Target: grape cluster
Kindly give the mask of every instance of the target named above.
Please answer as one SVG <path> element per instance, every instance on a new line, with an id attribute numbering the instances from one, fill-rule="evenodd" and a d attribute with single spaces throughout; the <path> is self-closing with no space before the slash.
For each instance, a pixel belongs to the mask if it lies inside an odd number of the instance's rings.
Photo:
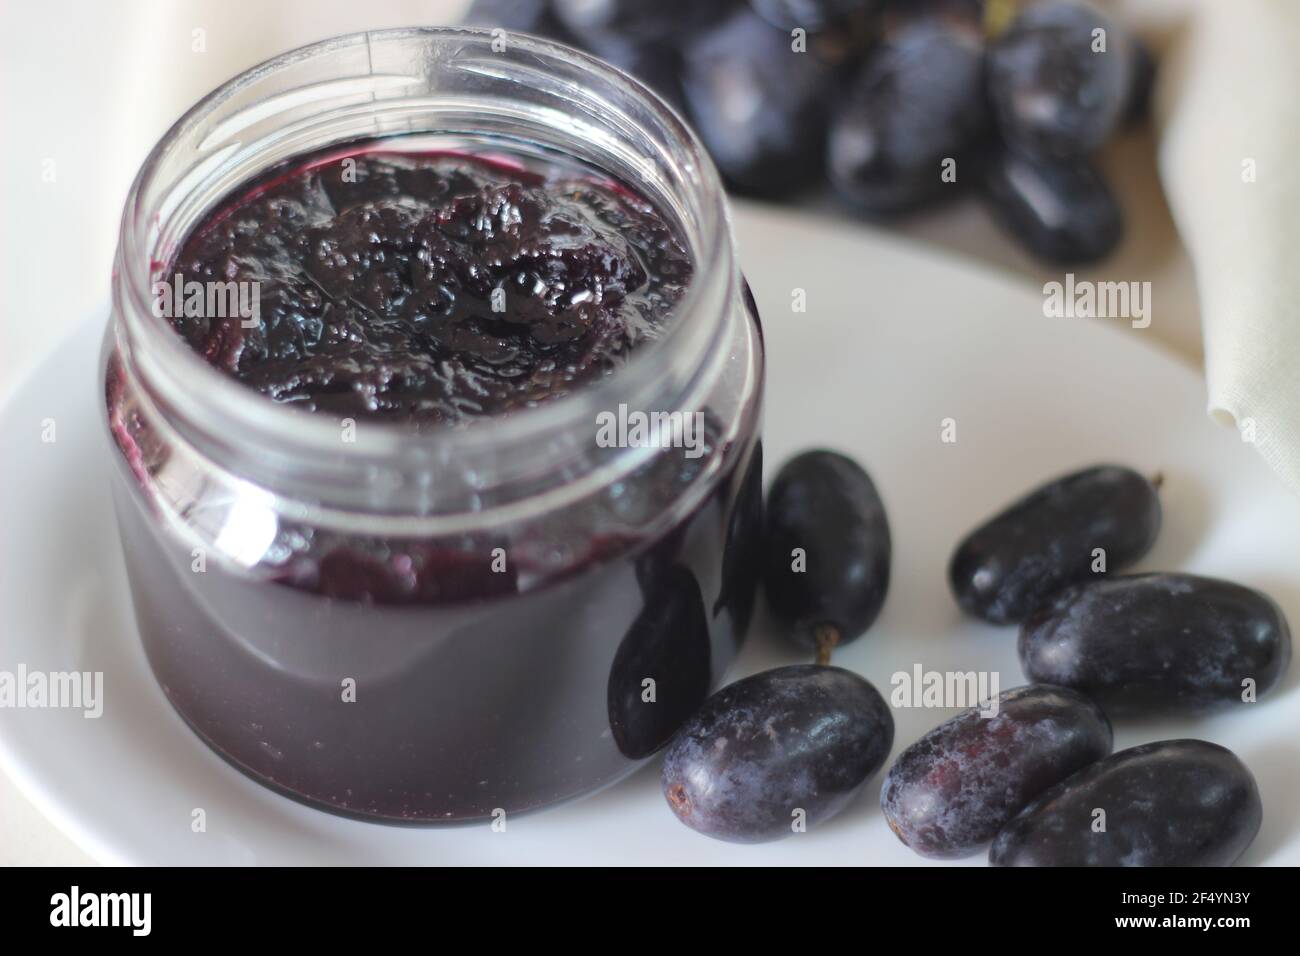
<path id="1" fill-rule="evenodd" d="M 1155 72 L 1152 57 L 1132 33 L 1091 4 L 1071 0 L 663 0 L 475 0 L 468 23 L 542 35 L 585 49 L 639 78 L 692 123 L 731 190 L 776 199 L 827 184 L 850 207 L 871 217 L 890 217 L 952 198 L 974 186 L 997 219 L 1032 253 L 1046 260 L 1078 264 L 1104 257 L 1123 236 L 1120 204 L 1090 158 L 1125 122 L 1143 114 Z"/>
<path id="2" fill-rule="evenodd" d="M 1109 721 L 1103 735 L 1091 717 L 1187 713 L 1252 703 L 1279 682 L 1291 659 L 1289 624 L 1275 603 L 1260 592 L 1225 581 L 1179 573 L 1113 574 L 1139 560 L 1153 545 L 1161 524 L 1160 479 L 1149 481 L 1131 469 L 1107 464 L 1062 476 L 1028 493 L 962 539 L 949 564 L 950 586 L 963 609 L 994 624 L 1020 623 L 1019 656 L 1026 676 L 1037 683 L 1005 697 L 997 717 L 983 721 L 970 711 L 937 728 L 903 754 L 891 769 L 881 801 L 885 816 L 902 841 L 926 855 L 965 856 L 993 840 L 990 861 L 994 865 L 1215 866 L 1239 859 L 1261 826 L 1262 810 L 1256 783 L 1242 762 L 1222 747 L 1200 740 L 1161 741 L 1105 757 L 1110 748 Z M 1037 707 L 1026 700 L 1035 695 L 1069 695 L 1070 703 Z"/>
<path id="3" fill-rule="evenodd" d="M 1195 712 L 1251 701 L 1277 684 L 1291 660 L 1289 627 L 1278 606 L 1261 593 L 1232 583 L 1184 574 L 1110 574 L 1139 560 L 1153 545 L 1162 520 L 1158 486 L 1128 467 L 1104 464 L 1068 474 L 1036 488 L 966 536 L 953 554 L 948 579 L 962 608 L 992 623 L 1021 623 L 1020 657 L 1030 683 L 969 708 L 907 746 L 890 767 L 881 792 L 882 816 L 901 841 L 921 855 L 939 858 L 967 857 L 991 845 L 992 865 L 1225 865 L 1239 858 L 1260 828 L 1262 809 L 1254 779 L 1241 761 L 1222 747 L 1200 740 L 1161 741 L 1112 754 L 1112 716 Z M 734 842 L 768 841 L 801 832 L 847 808 L 890 753 L 895 728 L 890 710 L 869 681 L 829 663 L 834 648 L 859 638 L 876 621 L 886 597 L 892 553 L 891 530 L 878 489 L 863 469 L 843 454 L 820 449 L 795 456 L 778 471 L 768 491 L 761 556 L 764 590 L 773 619 L 795 646 L 817 652 L 818 662 L 767 670 L 725 687 L 688 714 L 680 707 L 670 716 L 684 722 L 668 744 L 661 775 L 665 799 L 680 820 L 703 834 Z M 623 697 L 630 719 L 645 720 L 630 692 Z M 670 724 L 658 724 L 649 740 L 667 739 Z"/>

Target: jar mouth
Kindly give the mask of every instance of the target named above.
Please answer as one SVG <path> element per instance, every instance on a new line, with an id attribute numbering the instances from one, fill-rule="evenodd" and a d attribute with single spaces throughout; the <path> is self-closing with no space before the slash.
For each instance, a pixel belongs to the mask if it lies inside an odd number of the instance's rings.
<path id="1" fill-rule="evenodd" d="M 112 287 L 115 308 L 122 321 L 117 346 L 174 427 L 209 457 L 241 456 L 273 486 L 278 475 L 311 467 L 325 488 L 375 476 L 380 469 L 402 472 L 448 461 L 462 463 L 466 484 L 525 482 L 544 466 L 551 471 L 595 429 L 596 415 L 619 406 L 669 411 L 690 407 L 706 364 L 724 336 L 728 305 L 738 294 L 739 276 L 732 252 L 731 227 L 719 175 L 697 137 L 666 103 L 632 77 L 576 49 L 527 35 L 471 28 L 403 28 L 343 35 L 289 51 L 246 71 L 205 96 L 172 126 L 147 157 L 127 196 Z M 422 429 L 382 420 L 362 419 L 345 445 L 336 418 L 283 405 L 213 367 L 151 308 L 151 285 L 170 264 L 182 238 L 215 203 L 249 178 L 249 164 L 310 152 L 312 139 L 339 135 L 335 141 L 483 131 L 488 134 L 518 125 L 521 117 L 491 92 L 517 83 L 545 100 L 529 113 L 543 145 L 575 156 L 565 145 L 587 151 L 590 165 L 639 189 L 675 225 L 695 265 L 687 289 L 659 335 L 633 349 L 620 369 L 552 400 L 462 426 Z M 289 79 L 295 86 L 258 98 L 271 78 Z M 426 128 L 432 117 L 444 119 L 455 129 Z"/>

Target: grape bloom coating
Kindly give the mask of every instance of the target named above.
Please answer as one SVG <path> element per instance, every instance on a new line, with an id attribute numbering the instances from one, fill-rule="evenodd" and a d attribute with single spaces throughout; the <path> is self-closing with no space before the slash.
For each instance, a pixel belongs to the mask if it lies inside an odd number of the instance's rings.
<path id="1" fill-rule="evenodd" d="M 662 788 L 668 804 L 682 822 L 701 833 L 722 840 L 747 843 L 771 841 L 793 834 L 801 821 L 809 828 L 845 809 L 886 758 L 893 743 L 894 723 L 888 705 L 869 681 L 849 671 L 828 665 L 802 664 L 765 671 L 733 683 L 710 697 L 667 748 L 662 774 Z"/>
<path id="2" fill-rule="evenodd" d="M 901 753 L 890 769 L 882 791 L 881 806 L 889 826 L 904 844 L 923 856 L 951 858 L 972 855 L 990 842 L 1001 827 L 1037 794 L 1111 752 L 1112 734 L 1110 723 L 1098 706 L 1074 690 L 1044 685 L 1030 685 L 1005 692 L 998 698 L 996 714 L 987 717 L 980 707 L 971 708 L 935 728 Z"/>

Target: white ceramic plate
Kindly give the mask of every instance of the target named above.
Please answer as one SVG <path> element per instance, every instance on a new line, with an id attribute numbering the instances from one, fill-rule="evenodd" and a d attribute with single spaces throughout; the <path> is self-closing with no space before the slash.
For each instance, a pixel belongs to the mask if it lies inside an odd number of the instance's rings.
<path id="1" fill-rule="evenodd" d="M 769 469 L 802 448 L 828 444 L 856 456 L 874 474 L 888 507 L 895 540 L 893 580 L 884 613 L 866 637 L 836 653 L 837 663 L 863 673 L 887 694 L 892 674 L 913 669 L 999 671 L 1003 690 L 1021 682 L 1013 632 L 963 620 L 948 594 L 944 572 L 951 547 L 965 531 L 1014 496 L 1058 472 L 1106 459 L 1164 473 L 1165 529 L 1142 567 L 1228 576 L 1273 594 L 1293 622 L 1300 622 L 1295 542 L 1300 539 L 1300 506 L 1233 431 L 1212 425 L 1204 413 L 1203 383 L 1192 370 L 1099 320 L 1045 320 L 1040 294 L 880 233 L 746 205 L 736 215 L 742 257 L 764 316 L 770 364 L 765 436 Z M 878 774 L 855 807 L 816 830 L 761 847 L 712 842 L 674 821 L 658 790 L 657 761 L 616 787 L 573 805 L 509 821 L 505 833 L 483 826 L 452 829 L 393 828 L 341 819 L 277 796 L 232 769 L 192 736 L 155 686 L 136 638 L 112 513 L 94 385 L 103 317 L 98 315 L 51 357 L 0 413 L 5 477 L 0 507 L 0 670 L 104 671 L 106 705 L 98 721 L 71 710 L 0 709 L 0 764 L 44 811 L 88 851 L 107 862 L 163 864 L 922 864 L 893 837 L 880 816 Z M 1233 748 L 1254 771 L 1264 797 L 1264 825 L 1243 863 L 1300 864 L 1300 701 L 1294 668 L 1282 685 L 1256 705 L 1212 718 L 1118 724 L 1115 749 L 1166 737 L 1199 736 Z M 733 676 L 800 659 L 772 635 L 761 618 Z M 955 710 L 897 709 L 895 753 Z M 940 441 L 945 417 L 957 420 L 957 443 Z M 206 810 L 207 832 L 191 832 L 191 811 Z M 56 442 L 41 443 L 42 421 L 56 420 Z M 794 289 L 806 290 L 807 312 L 791 311 Z"/>

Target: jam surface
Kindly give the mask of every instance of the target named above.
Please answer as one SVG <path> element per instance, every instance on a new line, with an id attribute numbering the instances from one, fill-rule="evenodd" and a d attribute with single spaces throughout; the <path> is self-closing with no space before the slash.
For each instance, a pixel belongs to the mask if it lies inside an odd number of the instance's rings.
<path id="1" fill-rule="evenodd" d="M 239 315 L 219 317 L 173 309 L 170 321 L 189 344 L 213 365 L 277 401 L 336 416 L 454 426 L 554 399 L 616 370 L 637 346 L 656 336 L 685 292 L 693 268 L 680 238 L 653 206 L 617 184 L 567 168 L 538 171 L 502 159 L 441 152 L 399 152 L 375 147 L 301 158 L 231 197 L 188 236 L 164 278 L 180 273 L 186 282 L 255 283 L 260 322 L 248 329 Z"/>

